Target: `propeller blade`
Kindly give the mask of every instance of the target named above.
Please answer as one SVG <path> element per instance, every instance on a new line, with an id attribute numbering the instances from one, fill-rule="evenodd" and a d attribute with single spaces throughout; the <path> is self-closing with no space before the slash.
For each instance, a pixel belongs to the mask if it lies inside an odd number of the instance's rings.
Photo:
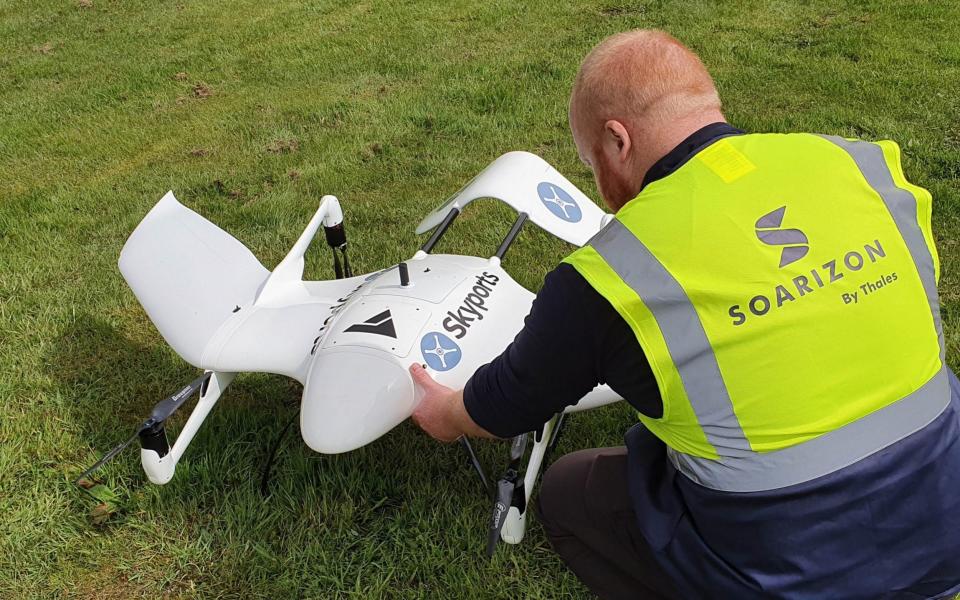
<path id="1" fill-rule="evenodd" d="M 91 474 L 96 471 L 109 462 L 130 445 L 137 439 L 142 429 L 138 427 L 138 430 L 128 439 L 107 452 L 102 458 L 76 478 L 74 484 L 79 485 L 81 481 L 87 478 Z"/>
<path id="2" fill-rule="evenodd" d="M 548 443 L 548 448 L 551 448 L 555 446 L 560 435 L 566 423 L 566 413 L 560 413 L 558 414 L 556 422 L 550 439 Z"/>
<path id="3" fill-rule="evenodd" d="M 346 244 L 344 244 L 341 249 L 343 256 L 343 261 L 344 275 L 348 278 L 353 277 L 353 273 L 349 261 Z"/>
<path id="4" fill-rule="evenodd" d="M 511 468 L 515 468 L 524 455 L 529 435 L 527 432 L 513 438 L 511 445 L 510 452 Z"/>
<path id="5" fill-rule="evenodd" d="M 509 475 L 497 482 L 497 489 L 487 541 L 486 552 L 488 557 L 492 557 L 498 544 L 503 526 L 508 512 L 511 506 L 513 496 L 516 485 L 516 474 L 514 473 L 512 479 Z"/>
<path id="6" fill-rule="evenodd" d="M 467 453 L 470 461 L 475 471 L 479 476 L 484 489 L 489 498 L 493 496 L 493 489 L 488 480 L 481 464 L 473 449 L 472 445 L 466 436 L 461 436 L 459 439 L 461 445 Z"/>
<path id="7" fill-rule="evenodd" d="M 333 250 L 334 266 L 335 278 L 340 279 L 344 278 L 344 273 L 341 264 L 339 256 L 335 247 Z"/>
<path id="8" fill-rule="evenodd" d="M 74 482 L 76 484 L 109 462 L 136 440 L 140 434 L 152 428 L 160 425 L 180 408 L 187 399 L 204 386 L 212 374 L 208 371 L 180 390 L 157 403 L 152 410 L 151 416 L 143 422 L 129 439 L 110 450 L 92 466 L 83 472 Z"/>
<path id="9" fill-rule="evenodd" d="M 204 385 L 210 376 L 209 371 L 197 378 L 177 392 L 158 402 L 154 407 L 151 413 L 151 417 L 146 421 L 142 427 L 143 430 L 157 423 L 161 423 L 167 419 L 179 409 L 185 401 Z M 152 420 L 154 422 L 146 425 Z"/>

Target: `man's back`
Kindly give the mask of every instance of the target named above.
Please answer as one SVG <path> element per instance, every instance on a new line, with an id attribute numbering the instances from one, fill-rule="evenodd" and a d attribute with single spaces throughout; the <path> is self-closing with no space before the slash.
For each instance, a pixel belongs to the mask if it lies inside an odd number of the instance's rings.
<path id="1" fill-rule="evenodd" d="M 897 187 L 890 174 L 899 172 L 898 155 L 889 161 L 878 144 L 829 140 L 815 135 L 755 134 L 721 138 L 702 149 L 670 175 L 643 188 L 590 243 L 567 259 L 629 322 L 652 365 L 664 399 L 666 417 L 640 420 L 677 452 L 670 457 L 685 474 L 711 488 L 740 492 L 780 488 L 832 472 L 924 426 L 943 410 L 947 402 L 936 280 L 938 265 L 929 229 L 929 194 Z M 859 167 L 843 144 L 868 157 L 865 169 Z M 884 172 L 887 179 L 867 180 L 871 169 Z"/>
<path id="2" fill-rule="evenodd" d="M 922 595 L 942 593 L 960 580 L 960 538 L 947 532 L 960 531 L 960 437 L 955 394 L 951 405 L 943 354 L 935 281 L 936 255 L 929 232 L 929 195 L 895 185 L 900 164 L 887 164 L 878 146 L 859 142 L 881 160 L 880 166 L 836 162 L 835 145 L 853 143 L 806 136 L 743 136 L 712 142 L 673 173 L 642 192 L 617 214 L 618 223 L 568 259 L 631 325 L 652 364 L 664 402 L 664 417 L 647 418 L 626 437 L 631 461 L 630 479 L 641 529 L 681 588 L 704 595 L 767 594 L 795 597 L 874 597 L 893 589 Z M 756 262 L 768 259 L 749 245 L 794 248 L 771 267 Z M 872 174 L 857 170 L 889 168 L 888 189 L 870 186 Z M 782 203 L 807 232 L 781 229 L 785 208 L 766 210 Z M 796 164 L 811 166 L 816 178 L 796 172 Z M 749 220 L 749 231 L 738 222 L 752 210 L 759 218 Z M 791 234 L 763 238 L 767 231 Z"/>
<path id="3" fill-rule="evenodd" d="M 846 469 L 811 482 L 771 492 L 736 494 L 714 491 L 694 483 L 675 470 L 666 458 L 664 445 L 638 425 L 625 437 L 629 455 L 629 486 L 642 533 L 685 597 L 724 598 L 778 597 L 793 598 L 863 598 L 936 597 L 960 592 L 960 494 L 960 386 L 951 374 L 952 406 L 927 428 Z"/>
<path id="4" fill-rule="evenodd" d="M 679 583 L 705 597 L 750 597 L 746 590 L 753 589 L 757 597 L 834 598 L 931 597 L 960 591 L 960 495 L 956 494 L 960 481 L 960 387 L 952 376 L 953 405 L 927 428 L 850 467 L 807 483 L 769 492 L 729 494 L 706 489 L 678 474 L 672 477 L 679 511 L 676 530 L 662 551 L 669 569 Z M 644 482 L 652 473 L 635 473 Z M 631 483 L 639 481 L 632 473 Z"/>
<path id="5" fill-rule="evenodd" d="M 960 454 L 956 380 L 946 364 L 937 290 L 938 264 L 930 226 L 930 195 L 905 181 L 896 146 L 804 134 L 745 136 L 725 123 L 716 87 L 698 56 L 663 31 L 638 30 L 610 36 L 587 54 L 574 81 L 569 113 L 574 142 L 615 219 L 548 277 L 520 333 L 505 353 L 477 372 L 461 393 L 440 388 L 415 366 L 410 370 L 427 392 L 414 417 L 432 436 L 449 441 L 459 434 L 507 436 L 529 430 L 603 380 L 636 408 L 642 423 L 630 429 L 625 448 L 585 449 L 561 458 L 545 473 L 539 504 L 545 531 L 556 550 L 592 591 L 606 598 L 667 597 L 917 597 L 943 595 L 960 583 L 960 522 Z"/>

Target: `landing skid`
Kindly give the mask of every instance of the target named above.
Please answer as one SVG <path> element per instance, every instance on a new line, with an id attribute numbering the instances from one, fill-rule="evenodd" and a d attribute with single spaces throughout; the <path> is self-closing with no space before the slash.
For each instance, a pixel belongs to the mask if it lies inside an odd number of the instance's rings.
<path id="1" fill-rule="evenodd" d="M 509 544 L 518 544 L 523 540 L 526 529 L 526 518 L 532 493 L 548 456 L 555 444 L 560 433 L 565 415 L 561 413 L 555 416 L 544 425 L 541 431 L 536 433 L 533 446 L 524 472 L 522 486 L 518 486 L 518 493 L 522 495 L 522 500 L 515 498 L 507 514 L 500 537 L 505 542 Z"/>
<path id="2" fill-rule="evenodd" d="M 520 543 L 525 535 L 527 514 L 531 496 L 544 465 L 548 462 L 550 452 L 554 447 L 562 430 L 567 414 L 592 409 L 619 401 L 620 397 L 605 384 L 595 388 L 574 405 L 568 407 L 545 423 L 539 430 L 533 433 L 534 441 L 526 466 L 521 475 L 520 467 L 528 433 L 513 438 L 510 451 L 511 459 L 506 473 L 492 486 L 493 508 L 488 531 L 487 554 L 492 557 L 498 540 L 514 545 Z M 474 464 L 482 479 L 486 480 L 478 464 L 474 459 Z"/>
<path id="3" fill-rule="evenodd" d="M 160 485 L 168 483 L 173 477 L 177 464 L 204 421 L 223 393 L 233 380 L 237 373 L 209 371 L 209 379 L 201 391 L 199 400 L 172 447 L 169 446 L 162 424 L 159 430 L 146 437 L 146 432 L 141 434 L 141 449 L 140 453 L 142 466 L 148 478 L 152 483 Z"/>

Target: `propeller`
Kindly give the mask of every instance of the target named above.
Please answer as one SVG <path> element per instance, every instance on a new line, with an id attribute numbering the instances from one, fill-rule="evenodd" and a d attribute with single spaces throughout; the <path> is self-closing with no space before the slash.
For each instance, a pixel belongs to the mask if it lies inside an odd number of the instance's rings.
<path id="1" fill-rule="evenodd" d="M 513 438 L 510 449 L 510 461 L 503 477 L 496 482 L 494 504 L 488 534 L 486 552 L 488 557 L 492 557 L 496 549 L 507 514 L 511 506 L 521 507 L 525 499 L 522 479 L 519 472 L 520 464 L 525 452 L 529 434 L 525 433 Z"/>
<path id="2" fill-rule="evenodd" d="M 341 250 L 343 257 L 344 273 L 347 278 L 353 277 L 353 273 L 352 269 L 350 265 L 346 247 L 345 245 L 339 250 Z"/>
<path id="3" fill-rule="evenodd" d="M 211 372 L 206 372 L 173 394 L 163 399 L 154 406 L 149 417 L 139 426 L 131 437 L 109 451 L 91 467 L 86 470 L 73 482 L 78 485 L 91 474 L 111 461 L 139 437 L 148 436 L 153 438 L 164 436 L 163 426 L 165 421 L 171 416 L 196 392 L 205 386 L 211 376 Z M 166 446 L 166 439 L 163 437 L 163 445 Z"/>
<path id="4" fill-rule="evenodd" d="M 151 412 L 151 416 L 147 419 L 141 427 L 145 429 L 157 424 L 163 423 L 179 409 L 187 399 L 203 386 L 210 378 L 211 372 L 206 372 L 197 378 L 177 392 L 157 403 Z"/>
<path id="5" fill-rule="evenodd" d="M 529 435 L 525 433 L 513 438 L 510 450 L 510 463 L 507 469 L 514 469 L 518 468 L 525 452 L 527 442 Z"/>
<path id="6" fill-rule="evenodd" d="M 344 278 L 344 274 L 340 259 L 336 248 L 333 248 L 334 270 L 336 280 Z"/>

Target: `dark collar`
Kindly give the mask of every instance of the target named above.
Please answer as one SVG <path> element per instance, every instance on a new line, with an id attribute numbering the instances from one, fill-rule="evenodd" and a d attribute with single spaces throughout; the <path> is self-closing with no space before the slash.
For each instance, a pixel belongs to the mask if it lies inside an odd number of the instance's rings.
<path id="1" fill-rule="evenodd" d="M 726 122 L 718 122 L 704 126 L 686 138 L 672 150 L 660 159 L 649 169 L 644 178 L 641 190 L 651 183 L 667 176 L 672 173 L 690 159 L 693 155 L 704 147 L 720 138 L 725 137 L 744 134 L 744 131 L 733 127 Z"/>

